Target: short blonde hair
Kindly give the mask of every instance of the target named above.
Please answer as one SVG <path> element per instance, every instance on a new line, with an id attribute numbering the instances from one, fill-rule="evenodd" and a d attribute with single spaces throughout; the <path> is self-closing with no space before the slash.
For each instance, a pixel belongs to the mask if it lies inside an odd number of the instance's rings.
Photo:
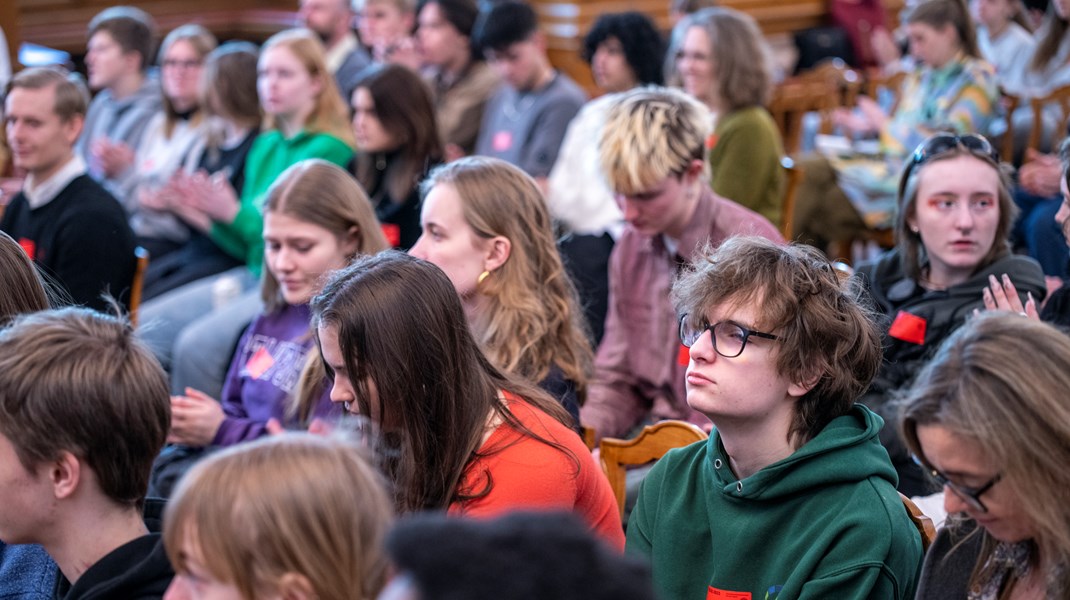
<path id="1" fill-rule="evenodd" d="M 285 576 L 297 575 L 306 579 L 320 600 L 374 599 L 385 583 L 388 566 L 382 549 L 384 536 L 394 516 L 381 476 L 366 459 L 357 444 L 338 435 L 325 437 L 304 433 L 290 433 L 223 450 L 195 466 L 180 483 L 166 510 L 164 525 L 164 543 L 171 563 L 179 574 L 189 571 L 187 549 L 193 547 L 213 577 L 237 587 L 245 599 L 251 600 L 277 588 Z"/>
<path id="2" fill-rule="evenodd" d="M 680 176 L 687 170 L 693 160 L 704 161 L 705 142 L 713 128 L 708 110 L 698 101 L 681 91 L 663 87 L 651 86 L 623 92 L 610 108 L 600 138 L 600 160 L 603 171 L 612 189 L 618 193 L 632 195 L 647 191 L 671 175 Z"/>

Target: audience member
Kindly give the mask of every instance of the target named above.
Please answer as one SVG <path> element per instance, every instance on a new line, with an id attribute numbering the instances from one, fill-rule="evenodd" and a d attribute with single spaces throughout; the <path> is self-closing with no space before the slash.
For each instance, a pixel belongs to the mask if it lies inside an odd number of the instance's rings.
<path id="1" fill-rule="evenodd" d="M 382 479 L 357 444 L 340 436 L 328 437 L 291 433 L 220 452 L 195 467 L 181 483 L 165 514 L 164 542 L 177 573 L 167 595 L 174 600 L 205 598 L 315 598 L 326 600 L 375 599 L 387 579 L 388 566 L 382 543 L 392 520 L 391 504 Z"/>
<path id="2" fill-rule="evenodd" d="M 883 158 L 879 165 L 863 164 L 859 168 L 886 174 L 869 177 L 865 185 L 842 187 L 828 161 L 819 156 L 800 161 L 805 177 L 797 195 L 793 237 L 825 249 L 829 242 L 854 239 L 867 227 L 844 191 L 863 198 L 869 195 L 888 196 L 894 193 L 896 174 L 909 151 L 937 131 L 951 131 L 961 134 L 987 131 L 996 113 L 999 95 L 994 72 L 978 53 L 973 25 L 962 0 L 925 0 L 908 10 L 905 18 L 910 40 L 911 54 L 917 61 L 917 67 L 908 74 L 899 91 L 899 102 L 891 117 L 872 99 L 861 96 L 856 112 L 840 111 L 834 115 L 837 124 L 851 135 L 879 135 Z"/>
<path id="3" fill-rule="evenodd" d="M 930 549 L 922 571 L 917 598 L 924 600 L 959 597 L 1062 598 L 1070 591 L 1070 529 L 1061 492 L 1070 483 L 1065 466 L 1070 446 L 1070 418 L 1064 398 L 1070 383 L 1070 337 L 1048 325 L 1004 312 L 975 317 L 949 337 L 906 394 L 901 407 L 903 438 L 926 472 L 943 487 L 944 505 L 950 516 Z"/>
<path id="4" fill-rule="evenodd" d="M 592 368 L 593 352 L 585 332 L 575 291 L 558 254 L 548 210 L 536 183 L 518 168 L 497 159 L 470 156 L 435 170 L 424 184 L 424 203 L 421 217 L 423 233 L 410 253 L 442 268 L 458 292 L 472 331 L 489 360 L 504 372 L 515 374 L 539 385 L 566 408 L 577 425 Z"/>
<path id="5" fill-rule="evenodd" d="M 342 169 L 323 160 L 307 159 L 287 169 L 268 192 L 264 204 L 265 270 L 260 291 L 265 309 L 245 331 L 230 364 L 220 402 L 193 388 L 171 399 L 172 427 L 168 441 L 193 447 L 227 446 L 263 436 L 270 418 L 286 425 L 296 425 L 310 417 L 339 417 L 342 411 L 332 405 L 322 381 L 320 399 L 299 421 L 289 410 L 299 378 L 314 344 L 310 331 L 309 301 L 318 293 L 329 273 L 348 264 L 356 255 L 376 253 L 388 247 L 368 200 L 360 186 Z"/>
<path id="6" fill-rule="evenodd" d="M 568 124 L 586 100 L 585 94 L 573 80 L 553 68 L 546 53 L 546 37 L 539 29 L 536 14 L 531 6 L 518 0 L 506 0 L 492 5 L 481 14 L 473 33 L 476 44 L 504 83 L 489 101 L 485 110 L 475 153 L 500 158 L 518 166 L 538 181 L 542 187 L 554 163 Z"/>
<path id="7" fill-rule="evenodd" d="M 353 4 L 358 16 L 358 29 L 361 41 L 371 51 L 374 62 L 398 62 L 411 68 L 419 67 L 419 56 L 412 37 L 416 19 L 416 0 L 354 0 Z"/>
<path id="8" fill-rule="evenodd" d="M 669 5 L 669 19 L 670 29 L 674 29 L 682 19 L 690 15 L 705 9 L 717 6 L 718 2 L 715 0 L 670 0 Z"/>
<path id="9" fill-rule="evenodd" d="M 215 37 L 201 25 L 187 24 L 172 30 L 162 42 L 159 57 L 163 110 L 152 117 L 136 147 L 135 156 L 131 166 L 113 177 L 113 188 L 128 214 L 139 245 L 147 249 L 153 258 L 158 258 L 176 250 L 189 238 L 189 229 L 160 196 L 163 187 L 180 168 L 191 150 L 207 133 L 207 125 L 199 100 L 199 87 L 205 58 L 218 45 Z"/>
<path id="10" fill-rule="evenodd" d="M 139 8 L 128 6 L 114 6 L 106 9 L 97 14 L 88 24 L 86 63 L 89 87 L 97 92 L 89 108 L 83 133 L 78 141 L 77 152 L 88 163 L 90 175 L 108 186 L 116 176 L 134 164 L 134 152 L 149 122 L 161 107 L 160 91 L 154 75 L 150 77 L 148 72 L 156 46 L 156 24 L 150 16 Z"/>
<path id="11" fill-rule="evenodd" d="M 674 282 L 673 297 L 680 315 L 679 339 L 690 350 L 686 379 L 688 405 L 707 416 L 716 426 L 709 439 L 665 454 L 644 480 L 628 527 L 628 552 L 650 557 L 655 584 L 664 599 L 710 597 L 845 598 L 913 599 L 923 552 L 921 539 L 895 490 L 896 474 L 877 438 L 883 419 L 856 402 L 880 363 L 879 335 L 856 282 L 833 268 L 818 250 L 803 245 L 781 246 L 762 238 L 736 237 L 702 255 Z"/>
<path id="12" fill-rule="evenodd" d="M 1005 82 L 1006 90 L 1026 100 L 1012 116 L 1012 130 L 1016 137 L 1015 148 L 1024 148 L 1026 139 L 1032 128 L 1033 117 L 1029 99 L 1043 97 L 1062 86 L 1070 85 L 1070 36 L 1066 35 L 1070 27 L 1070 0 L 1051 0 L 1043 20 L 1035 34 L 1035 43 L 1032 53 L 1019 54 L 1020 62 L 1015 71 L 1019 78 Z M 1060 119 L 1061 111 L 1056 102 L 1045 107 L 1042 122 L 1041 150 L 1054 147 L 1064 124 Z"/>
<path id="13" fill-rule="evenodd" d="M 373 421 L 384 431 L 377 447 L 383 456 L 399 513 L 442 509 L 461 516 L 493 515 L 525 508 L 570 510 L 582 517 L 587 526 L 618 548 L 624 544 L 618 509 L 609 484 L 583 442 L 568 426 L 567 412 L 548 395 L 532 385 L 501 372 L 485 358 L 469 330 L 459 297 L 447 276 L 436 266 L 408 255 L 388 252 L 362 259 L 334 275 L 312 305 L 320 351 L 334 382 L 330 399 Z"/>
<path id="14" fill-rule="evenodd" d="M 430 91 L 420 77 L 405 67 L 392 64 L 376 66 L 362 73 L 352 97 L 353 118 L 352 125 L 358 151 L 353 163 L 356 178 L 368 193 L 391 246 L 409 249 L 420 235 L 420 200 L 419 183 L 433 167 L 442 162 L 443 150 Z"/>
<path id="15" fill-rule="evenodd" d="M 21 247 L 0 230 L 0 289 L 5 290 L 0 296 L 0 330 L 18 315 L 46 310 L 51 307 L 45 285 L 35 267 Z M 2 596 L 7 600 L 41 600 L 52 597 L 57 569 L 56 564 L 39 544 L 21 544 L 10 546 L 0 540 L 0 579 L 3 583 Z"/>
<path id="16" fill-rule="evenodd" d="M 600 436 L 621 437 L 648 420 L 691 419 L 708 425 L 708 419 L 687 407 L 684 392 L 684 365 L 679 362 L 679 343 L 670 325 L 676 319 L 668 295 L 674 273 L 708 243 L 715 246 L 736 234 L 754 234 L 778 241 L 782 239 L 776 228 L 760 215 L 711 192 L 706 174 L 705 141 L 711 131 L 708 109 L 683 92 L 664 88 L 643 88 L 624 93 L 610 109 L 600 141 L 602 167 L 622 206 L 627 226 L 612 252 L 609 268 L 610 295 L 605 334 L 596 355 L 595 376 L 580 418 L 584 425 L 595 428 Z"/>
<path id="17" fill-rule="evenodd" d="M 1027 253 L 1038 261 L 1046 275 L 1060 278 L 1070 275 L 1070 266 L 1065 248 L 1067 240 L 1054 218 L 1062 202 L 1060 189 L 1064 168 L 1059 156 L 1055 154 L 1043 154 L 1028 148 L 1026 152 L 1026 162 L 1017 171 L 1017 186 L 1014 190 L 1014 200 L 1021 212 L 1014 225 L 1012 239 L 1016 246 L 1023 247 Z"/>
<path id="18" fill-rule="evenodd" d="M 1023 57 L 1032 55 L 1036 43 L 1026 20 L 1024 5 L 1020 0 L 971 0 L 972 15 L 976 22 L 977 43 L 980 55 L 994 67 L 998 83 L 1005 87 L 1010 82 L 1021 76 L 1020 72 Z"/>
<path id="19" fill-rule="evenodd" d="M 472 31 L 479 13 L 475 0 L 422 0 L 417 11 L 418 23 L 416 34 L 423 64 L 427 67 L 426 77 L 431 88 L 434 100 L 437 119 L 448 159 L 453 159 L 473 153 L 487 102 L 500 85 L 499 77 L 486 63 L 471 39 Z"/>
<path id="20" fill-rule="evenodd" d="M 238 195 L 243 190 L 246 158 L 259 132 L 261 113 L 257 90 L 257 69 L 258 49 L 248 42 L 227 42 L 206 56 L 199 88 L 199 101 L 206 118 L 206 130 L 187 155 L 183 168 L 175 173 L 157 197 L 172 211 L 190 203 L 178 199 L 193 194 L 194 182 L 209 174 L 224 177 Z M 148 300 L 186 284 L 243 265 L 242 261 L 222 250 L 206 233 L 195 228 L 190 230 L 190 238 L 182 248 L 164 257 L 153 257 L 144 278 L 143 300 Z"/>
<path id="21" fill-rule="evenodd" d="M 642 85 L 659 85 L 663 83 L 661 59 L 664 53 L 663 40 L 650 19 L 639 12 L 626 12 L 601 15 L 584 39 L 583 58 L 591 67 L 595 82 L 605 94 L 585 104 L 568 126 L 548 181 L 547 200 L 552 216 L 572 233 L 560 241 L 560 249 L 567 268 L 577 287 L 594 343 L 602 339 L 608 299 L 608 261 L 615 239 L 619 237 L 624 225 L 623 216 L 600 166 L 598 143 L 608 110 L 616 99 L 613 95 Z"/>
<path id="22" fill-rule="evenodd" d="M 6 133 L 12 148 L 15 166 L 28 172 L 24 188 L 13 198 L 0 218 L 0 229 L 16 240 L 26 253 L 61 289 L 76 304 L 102 309 L 108 306 L 104 293 L 123 299 L 134 275 L 134 237 L 121 206 L 103 187 L 86 174 L 86 163 L 73 150 L 85 120 L 87 95 L 80 82 L 61 71 L 48 68 L 31 68 L 18 73 L 9 84 L 5 101 Z"/>
<path id="23" fill-rule="evenodd" d="M 117 318 L 82 309 L 70 308 L 22 316 L 0 334 L 0 449 L 5 500 L 0 504 L 0 538 L 11 544 L 40 543 L 58 565 L 63 578 L 56 584 L 56 596 L 71 600 L 83 598 L 161 598 L 173 575 L 157 529 L 161 505 L 144 499 L 152 460 L 164 444 L 169 418 L 166 376 L 147 348 L 137 341 L 129 325 Z"/>
<path id="24" fill-rule="evenodd" d="M 713 191 L 759 213 L 778 226 L 781 222 L 783 172 L 780 161 L 784 151 L 777 126 L 764 106 L 768 102 L 773 85 L 770 49 L 752 17 L 729 8 L 716 7 L 702 10 L 687 17 L 676 27 L 666 61 L 674 83 L 705 104 L 716 117 L 716 125 L 707 145 Z"/>
<path id="25" fill-rule="evenodd" d="M 0 328 L 4 327 L 11 319 L 20 314 L 46 310 L 51 308 L 46 286 L 36 268 L 20 245 L 2 231 L 0 231 L 0 289 L 5 290 L 0 296 Z"/>
<path id="26" fill-rule="evenodd" d="M 324 45 L 326 67 L 333 75 L 343 99 L 351 98 L 356 80 L 362 70 L 371 64 L 371 57 L 361 45 L 352 28 L 355 14 L 349 0 L 299 0 L 298 18 L 302 26 L 316 34 Z"/>
<path id="27" fill-rule="evenodd" d="M 536 600 L 548 598 L 559 600 L 651 600 L 655 598 L 648 567 L 641 561 L 621 555 L 584 531 L 581 523 L 572 515 L 557 513 L 518 513 L 491 520 L 467 520 L 432 514 L 415 516 L 399 522 L 387 536 L 386 549 L 398 573 L 380 596 L 380 600 Z"/>
<path id="28" fill-rule="evenodd" d="M 237 268 L 185 285 L 144 305 L 142 322 L 153 325 L 142 332 L 165 367 L 171 367 L 173 392 L 180 395 L 189 386 L 216 398 L 220 395 L 226 369 L 241 332 L 262 307 L 255 286 L 263 264 L 262 199 L 268 188 L 286 168 L 306 158 L 321 158 L 344 167 L 353 156 L 353 136 L 346 118 L 347 110 L 325 66 L 322 45 L 308 30 L 287 30 L 267 40 L 259 58 L 258 84 L 261 104 L 265 113 L 264 130 L 254 141 L 245 163 L 245 176 L 240 196 L 224 177 L 201 174 L 190 179 L 178 211 L 188 223 L 209 235 L 225 252 L 244 262 L 247 268 Z"/>
<path id="29" fill-rule="evenodd" d="M 982 294 L 993 277 L 1012 280 L 1023 302 L 1030 293 L 1037 301 L 1044 299 L 1046 287 L 1039 266 L 1030 258 L 1010 253 L 1007 237 L 1016 212 L 994 150 L 985 138 L 973 135 L 959 136 L 943 134 L 931 137 L 916 149 L 901 178 L 895 232 L 898 245 L 874 262 L 860 266 L 858 272 L 878 311 L 884 314 L 884 355 L 881 368 L 862 401 L 883 415 L 890 418 L 888 396 L 906 384 L 941 343 L 977 309 L 983 306 Z M 920 473 L 891 427 L 882 431 L 882 439 L 899 473 L 899 490 L 911 496 L 929 492 Z"/>

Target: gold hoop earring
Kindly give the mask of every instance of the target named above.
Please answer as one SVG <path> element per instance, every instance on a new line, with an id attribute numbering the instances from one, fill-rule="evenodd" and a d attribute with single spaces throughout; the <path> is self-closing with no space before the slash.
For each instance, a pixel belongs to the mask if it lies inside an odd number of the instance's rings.
<path id="1" fill-rule="evenodd" d="M 490 276 L 490 272 L 485 270 L 478 276 L 477 281 L 477 286 L 483 283 L 486 278 Z"/>

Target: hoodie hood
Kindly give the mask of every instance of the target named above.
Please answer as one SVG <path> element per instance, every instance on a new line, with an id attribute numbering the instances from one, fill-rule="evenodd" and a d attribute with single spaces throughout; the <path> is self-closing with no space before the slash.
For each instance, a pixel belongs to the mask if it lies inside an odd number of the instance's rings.
<path id="1" fill-rule="evenodd" d="M 816 436 L 786 458 L 763 468 L 753 475 L 742 480 L 736 478 L 729 467 L 729 458 L 716 431 L 707 443 L 708 460 L 713 469 L 713 479 L 726 497 L 750 501 L 775 502 L 785 497 L 808 493 L 817 488 L 840 484 L 852 484 L 875 477 L 885 480 L 895 487 L 897 478 L 886 451 L 879 443 L 878 434 L 884 423 L 882 418 L 862 405 L 855 404 L 847 414 L 834 419 Z"/>

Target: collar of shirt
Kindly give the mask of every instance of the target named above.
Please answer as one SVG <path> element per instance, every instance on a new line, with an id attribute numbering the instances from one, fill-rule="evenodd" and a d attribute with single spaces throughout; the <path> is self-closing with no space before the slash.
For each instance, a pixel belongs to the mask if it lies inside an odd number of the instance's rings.
<path id="1" fill-rule="evenodd" d="M 358 48 L 357 38 L 353 32 L 348 32 L 342 39 L 325 53 L 325 61 L 329 71 L 333 73 L 337 71 L 345 61 L 349 54 Z M 349 99 L 345 99 L 348 103 Z"/>
<path id="2" fill-rule="evenodd" d="M 32 174 L 27 177 L 22 191 L 31 209 L 37 209 L 49 203 L 76 178 L 86 173 L 86 164 L 80 155 L 75 153 L 69 161 L 54 174 L 45 181 L 37 182 Z"/>

